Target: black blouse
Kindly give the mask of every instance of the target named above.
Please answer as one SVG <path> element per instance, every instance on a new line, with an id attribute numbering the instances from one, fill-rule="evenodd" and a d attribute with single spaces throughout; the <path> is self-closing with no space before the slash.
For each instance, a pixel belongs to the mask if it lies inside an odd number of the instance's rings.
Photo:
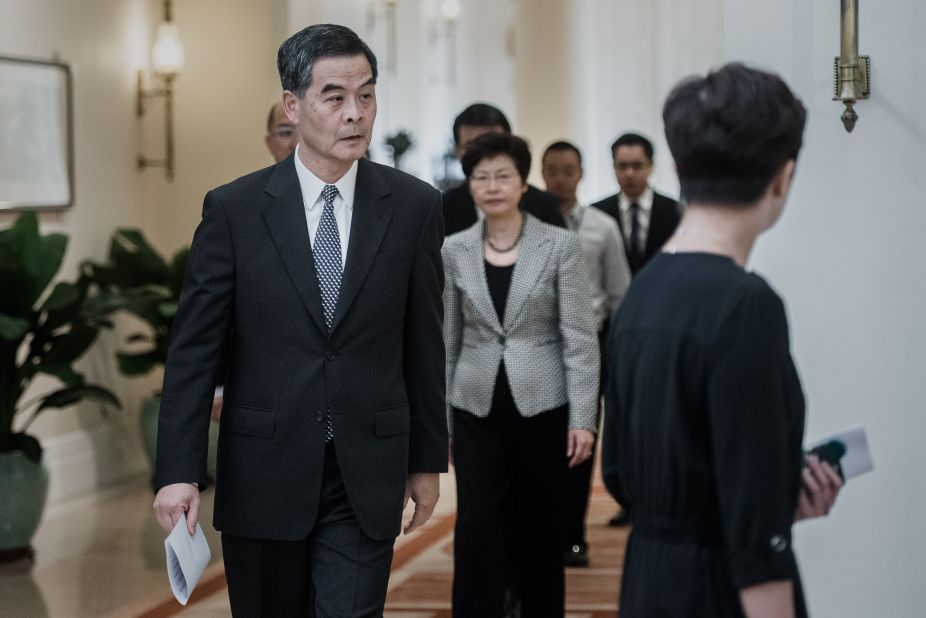
<path id="1" fill-rule="evenodd" d="M 741 588 L 775 580 L 791 579 L 794 583 L 797 616 L 806 615 L 797 566 L 791 547 L 791 532 L 800 486 L 805 400 L 791 355 L 786 314 L 781 300 L 762 278 L 746 272 L 727 257 L 702 253 L 658 254 L 633 282 L 609 335 L 608 361 L 610 365 L 603 450 L 603 472 L 606 484 L 631 506 L 634 523 L 625 563 L 621 603 L 621 616 L 742 616 L 738 593 Z"/>

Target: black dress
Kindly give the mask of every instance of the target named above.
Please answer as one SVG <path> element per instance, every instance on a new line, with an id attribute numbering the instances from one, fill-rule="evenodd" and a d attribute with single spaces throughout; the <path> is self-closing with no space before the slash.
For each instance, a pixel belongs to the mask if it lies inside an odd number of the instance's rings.
<path id="1" fill-rule="evenodd" d="M 805 401 L 790 353 L 787 321 L 782 301 L 761 277 L 745 272 L 727 257 L 704 253 L 658 254 L 634 280 L 611 329 L 608 345 L 609 372 L 603 452 L 603 475 L 608 487 L 632 507 L 633 527 L 625 560 L 620 605 L 622 618 L 743 616 L 738 589 L 771 581 L 789 579 L 794 582 L 796 616 L 806 616 L 797 565 L 791 546 L 791 532 L 800 486 Z"/>

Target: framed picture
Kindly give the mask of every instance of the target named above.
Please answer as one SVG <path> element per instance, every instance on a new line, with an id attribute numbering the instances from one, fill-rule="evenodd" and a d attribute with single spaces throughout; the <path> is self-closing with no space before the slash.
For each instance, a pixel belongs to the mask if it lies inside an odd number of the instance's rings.
<path id="1" fill-rule="evenodd" d="M 0 210 L 47 209 L 69 208 L 73 202 L 73 115 L 71 74 L 67 64 L 12 58 L 0 56 Z"/>

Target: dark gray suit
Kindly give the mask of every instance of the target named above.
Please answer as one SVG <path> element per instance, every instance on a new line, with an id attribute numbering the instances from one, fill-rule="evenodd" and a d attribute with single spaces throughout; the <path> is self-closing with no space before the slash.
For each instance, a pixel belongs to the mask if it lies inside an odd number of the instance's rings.
<path id="1" fill-rule="evenodd" d="M 401 172 L 361 159 L 358 168 L 348 253 L 330 334 L 325 324 L 299 181 L 292 157 L 207 193 L 201 222 L 194 237 L 167 363 L 159 427 L 156 485 L 195 481 L 205 485 L 207 434 L 211 397 L 223 351 L 231 357 L 221 428 L 215 504 L 215 527 L 233 537 L 284 542 L 305 539 L 332 513 L 331 495 L 342 501 L 336 507 L 355 519 L 366 538 L 390 544 L 399 532 L 407 474 L 415 472 L 444 472 L 447 467 L 447 432 L 445 416 L 444 351 L 441 331 L 443 274 L 440 255 L 443 232 L 440 194 L 428 185 Z M 335 448 L 324 446 L 326 412 L 332 416 Z M 225 337 L 230 331 L 230 350 L 223 350 Z"/>

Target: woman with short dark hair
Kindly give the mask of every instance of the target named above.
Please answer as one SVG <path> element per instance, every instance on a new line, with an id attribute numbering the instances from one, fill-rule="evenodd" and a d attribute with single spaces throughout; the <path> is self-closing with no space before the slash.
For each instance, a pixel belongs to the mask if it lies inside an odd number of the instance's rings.
<path id="1" fill-rule="evenodd" d="M 590 457 L 597 421 L 599 354 L 585 266 L 576 235 L 542 222 L 518 209 L 530 165 L 530 153 L 524 140 L 508 134 L 488 133 L 473 141 L 461 159 L 474 202 L 484 215 L 483 222 L 447 238 L 443 250 L 445 274 L 445 340 L 447 351 L 448 416 L 456 474 L 458 511 L 454 549 L 453 616 L 488 618 L 503 616 L 506 590 L 513 578 L 524 616 L 564 616 L 564 575 L 562 537 L 565 471 Z"/>
<path id="2" fill-rule="evenodd" d="M 791 357 L 787 320 L 782 300 L 762 278 L 744 270 L 756 238 L 778 220 L 789 192 L 805 124 L 805 109 L 779 77 L 732 63 L 711 74 L 682 82 L 669 96 L 663 111 L 667 139 L 676 164 L 686 210 L 679 227 L 663 249 L 633 281 L 609 334 L 606 418 L 603 442 L 603 474 L 607 486 L 632 507 L 633 527 L 625 559 L 620 607 L 622 618 L 661 616 L 711 617 L 802 616 L 806 614 L 790 529 L 796 520 L 827 514 L 842 483 L 832 467 L 811 457 L 803 468 L 802 443 L 805 404 L 799 378 Z"/>

